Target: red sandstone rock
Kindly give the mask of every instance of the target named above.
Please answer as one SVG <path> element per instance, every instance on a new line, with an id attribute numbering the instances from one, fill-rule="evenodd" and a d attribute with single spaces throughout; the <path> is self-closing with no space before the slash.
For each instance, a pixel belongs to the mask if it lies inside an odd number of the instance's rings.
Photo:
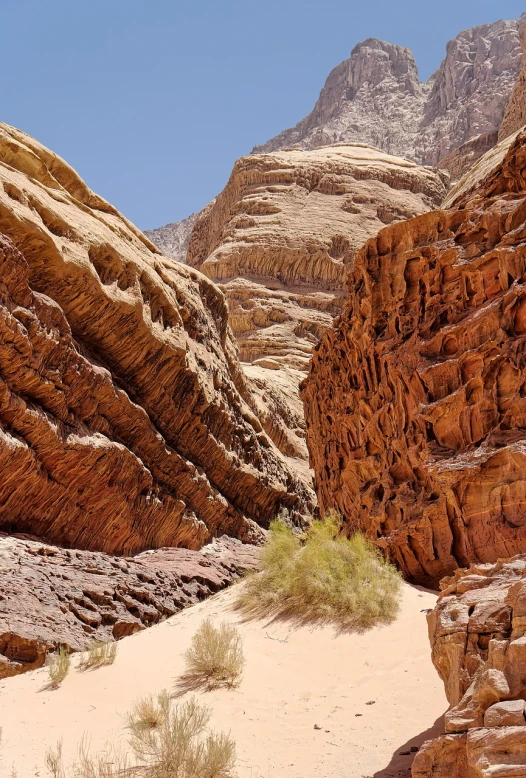
<path id="1" fill-rule="evenodd" d="M 96 552 L 63 549 L 33 540 L 3 535 L 0 539 L 0 678 L 12 675 L 42 666 L 48 652 L 61 645 L 75 651 L 85 649 L 93 639 L 106 641 L 127 636 L 154 624 L 232 583 L 245 571 L 256 568 L 258 563 L 258 549 L 227 537 L 218 540 L 198 551 L 170 548 L 146 552 L 132 558 L 115 557 Z"/>
<path id="2" fill-rule="evenodd" d="M 490 175 L 456 201 L 456 208 L 427 214 L 384 229 L 358 252 L 348 280 L 349 300 L 342 315 L 314 352 L 310 373 L 303 387 L 310 456 L 321 513 L 333 508 L 340 510 L 350 531 L 360 528 L 384 547 L 410 579 L 429 584 L 473 561 L 488 562 L 526 550 L 526 164 L 526 137 L 524 133 L 513 141 L 504 159 Z"/>

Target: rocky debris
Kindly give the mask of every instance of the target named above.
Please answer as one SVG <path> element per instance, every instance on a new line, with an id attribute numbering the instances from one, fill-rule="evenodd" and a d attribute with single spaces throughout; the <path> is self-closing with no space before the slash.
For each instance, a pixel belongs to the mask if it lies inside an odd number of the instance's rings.
<path id="1" fill-rule="evenodd" d="M 298 389 L 311 356 L 312 348 L 342 308 L 345 269 L 362 243 L 386 224 L 400 221 L 437 206 L 445 196 L 447 176 L 363 145 L 346 144 L 308 151 L 284 151 L 269 155 L 249 156 L 238 161 L 223 192 L 198 216 L 189 244 L 187 261 L 221 286 L 228 301 L 229 319 L 255 392 L 255 409 L 267 433 L 286 456 L 306 458 L 305 429 Z"/>
<path id="2" fill-rule="evenodd" d="M 22 132 L 0 124 L 0 231 L 9 237 L 0 241 L 0 500 L 0 529 L 29 533 L 61 545 L 126 555 L 161 546 L 201 547 L 211 537 L 226 534 L 254 543 L 272 518 L 282 512 L 298 523 L 312 506 L 309 488 L 299 481 L 263 429 L 249 403 L 253 402 L 238 360 L 223 294 L 206 276 L 160 255 L 151 242 L 110 205 L 93 193 L 65 162 Z"/>
<path id="3" fill-rule="evenodd" d="M 526 125 L 526 16 L 522 15 L 525 20 L 520 29 L 520 38 L 523 52 L 522 69 L 516 82 L 500 128 L 498 137 L 501 141 L 516 132 Z"/>
<path id="4" fill-rule="evenodd" d="M 501 164 L 474 188 L 459 198 L 452 210 L 433 212 L 384 229 L 358 252 L 348 279 L 348 302 L 340 318 L 314 351 L 310 372 L 302 390 L 307 424 L 307 439 L 321 514 L 337 508 L 350 529 L 363 530 L 389 553 L 410 580 L 431 585 L 459 567 L 475 562 L 491 562 L 526 550 L 526 510 L 525 506 L 526 430 L 526 317 L 524 310 L 526 267 L 526 132 L 516 136 Z"/>
<path id="5" fill-rule="evenodd" d="M 94 639 L 105 642 L 127 636 L 154 624 L 228 586 L 245 572 L 258 567 L 258 549 L 227 537 L 215 540 L 200 551 L 168 548 L 145 552 L 132 558 L 111 556 L 98 552 L 68 550 L 26 538 L 0 535 L 0 679 L 42 666 L 48 653 L 61 645 L 72 651 L 84 650 Z"/>
<path id="6" fill-rule="evenodd" d="M 150 230 L 145 231 L 144 234 L 155 244 L 162 254 L 179 262 L 185 263 L 189 240 L 194 224 L 198 214 L 194 213 L 183 220 Z"/>
<path id="7" fill-rule="evenodd" d="M 294 146 L 310 148 L 335 142 L 366 142 L 391 154 L 408 157 L 420 163 L 436 165 L 456 148 L 478 136 L 498 131 L 516 79 L 521 67 L 521 51 L 519 29 L 523 15 L 520 20 L 495 22 L 465 31 L 448 43 L 446 57 L 436 72 L 424 83 L 419 80 L 416 63 L 409 49 L 374 39 L 368 39 L 354 48 L 349 59 L 337 66 L 330 74 L 312 112 L 297 125 L 253 150 L 258 154 Z"/>
<path id="8" fill-rule="evenodd" d="M 452 578 L 446 579 L 440 584 L 443 590 L 434 609 L 427 617 L 434 664 L 445 685 L 450 708 L 445 717 L 445 734 L 423 745 L 413 764 L 413 778 L 498 778 L 506 776 L 523 776 L 526 772 L 526 555 L 491 564 L 474 564 L 468 569 L 458 570 Z"/>
<path id="9" fill-rule="evenodd" d="M 456 148 L 439 162 L 439 167 L 448 170 L 453 181 L 458 181 L 467 171 L 471 169 L 475 162 L 498 143 L 498 131 L 493 131 L 482 135 L 478 136 Z"/>

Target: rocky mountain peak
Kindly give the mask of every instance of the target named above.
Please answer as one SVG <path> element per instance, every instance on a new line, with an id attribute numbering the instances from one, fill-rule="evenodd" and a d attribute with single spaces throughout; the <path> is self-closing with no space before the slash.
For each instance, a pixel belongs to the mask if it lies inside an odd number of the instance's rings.
<path id="1" fill-rule="evenodd" d="M 389 153 L 408 157 L 420 163 L 436 165 L 456 148 L 478 136 L 497 132 L 521 67 L 522 55 L 519 32 L 524 15 L 519 20 L 494 22 L 464 31 L 447 44 L 446 56 L 438 69 L 427 82 L 420 82 L 415 60 L 409 49 L 375 39 L 369 39 L 355 46 L 350 57 L 331 72 L 312 112 L 296 126 L 283 132 L 263 145 L 255 147 L 254 153 L 269 152 L 292 146 L 307 148 L 338 142 L 362 142 L 374 145 Z"/>

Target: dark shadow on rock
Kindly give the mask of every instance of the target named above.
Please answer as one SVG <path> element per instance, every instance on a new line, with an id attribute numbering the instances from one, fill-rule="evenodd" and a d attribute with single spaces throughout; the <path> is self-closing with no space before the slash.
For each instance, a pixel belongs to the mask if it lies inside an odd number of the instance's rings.
<path id="1" fill-rule="evenodd" d="M 440 716 L 435 722 L 432 727 L 412 738 L 396 749 L 388 765 L 370 776 L 367 775 L 363 778 L 411 778 L 411 767 L 416 753 L 425 741 L 438 737 L 444 732 L 444 717 Z"/>

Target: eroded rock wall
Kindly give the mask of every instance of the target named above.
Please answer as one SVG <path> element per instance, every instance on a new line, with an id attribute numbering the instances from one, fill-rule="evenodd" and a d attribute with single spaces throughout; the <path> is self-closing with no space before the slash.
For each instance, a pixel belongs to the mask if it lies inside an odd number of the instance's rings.
<path id="1" fill-rule="evenodd" d="M 0 529 L 28 532 L 59 544 L 120 554 L 176 544 L 196 549 L 213 536 L 228 534 L 251 542 L 259 538 L 259 529 L 281 510 L 297 521 L 310 505 L 309 490 L 294 476 L 246 400 L 251 401 L 228 324 L 226 302 L 220 290 L 205 276 L 162 256 L 148 240 L 110 205 L 90 191 L 69 166 L 27 135 L 5 125 L 0 125 L 0 231 L 9 237 L 0 242 L 0 444 Z"/>
<path id="2" fill-rule="evenodd" d="M 450 708 L 445 717 L 445 735 L 424 744 L 414 760 L 412 778 L 500 778 L 525 775 L 526 766 L 526 557 L 518 556 L 508 560 L 501 560 L 493 564 L 479 564 L 456 572 L 453 577 L 442 582 L 442 592 L 434 609 L 428 616 L 433 662 L 445 685 Z"/>
<path id="3" fill-rule="evenodd" d="M 321 513 L 338 508 L 350 529 L 361 529 L 387 550 L 410 580 L 435 585 L 442 576 L 474 561 L 489 562 L 526 550 L 526 446 L 524 434 L 526 421 L 526 137 L 519 134 L 496 169 L 460 199 L 452 210 L 433 212 L 383 230 L 358 252 L 348 279 L 349 300 L 341 316 L 314 351 L 310 372 L 303 389 L 309 448 Z"/>
<path id="4" fill-rule="evenodd" d="M 447 176 L 362 145 L 344 145 L 307 151 L 296 150 L 243 158 L 237 162 L 225 189 L 198 217 L 190 240 L 187 261 L 221 286 L 228 301 L 229 321 L 238 342 L 243 363 L 251 365 L 250 375 L 260 418 L 269 434 L 286 456 L 306 458 L 303 412 L 298 400 L 298 387 L 314 346 L 342 307 L 345 269 L 362 242 L 386 224 L 399 221 L 437 206 L 446 192 Z"/>

